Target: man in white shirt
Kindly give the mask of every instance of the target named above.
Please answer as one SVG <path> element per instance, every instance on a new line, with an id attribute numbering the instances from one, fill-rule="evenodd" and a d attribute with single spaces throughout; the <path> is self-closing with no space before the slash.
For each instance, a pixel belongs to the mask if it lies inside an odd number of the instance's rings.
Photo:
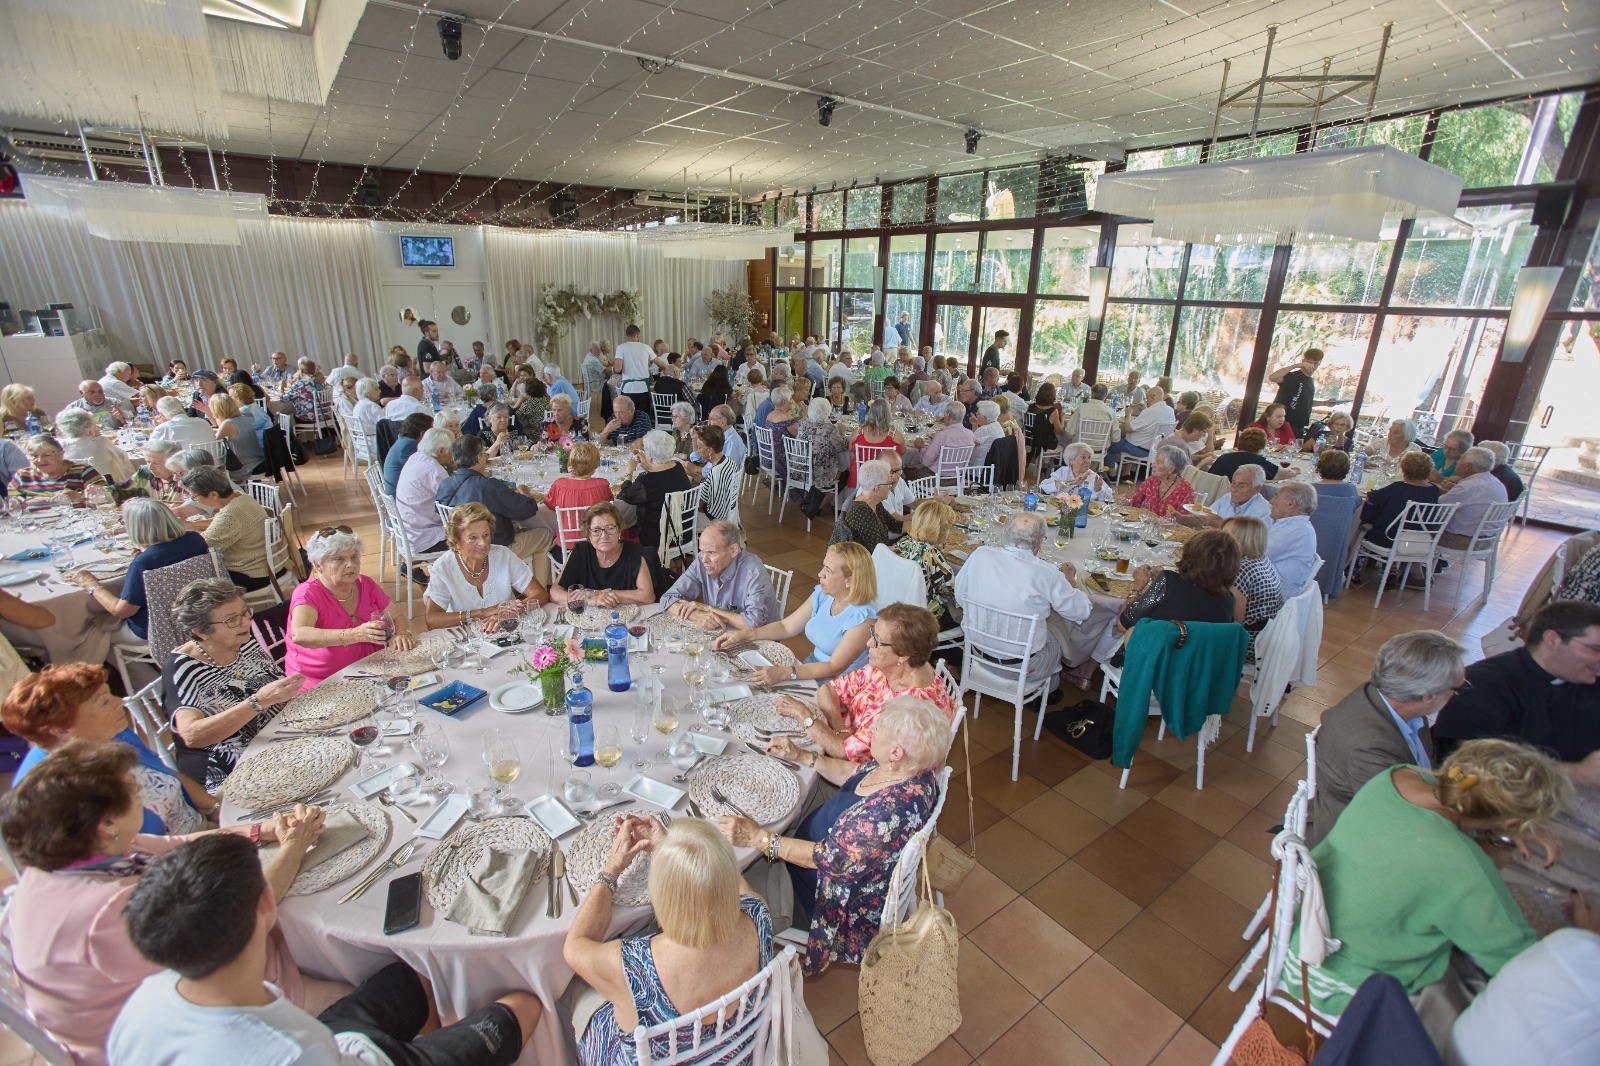
<path id="1" fill-rule="evenodd" d="M 1600 1027 L 1595 1020 L 1595 1001 L 1600 998 L 1600 935 L 1595 932 L 1596 915 L 1580 894 L 1572 893 L 1576 926 L 1558 929 L 1511 958 L 1457 1018 L 1443 1050 L 1447 1066 L 1502 1066 L 1507 1063 L 1578 1064 L 1600 1062 Z"/>
<path id="2" fill-rule="evenodd" d="M 1122 456 L 1147 457 L 1161 439 L 1172 433 L 1175 426 L 1175 416 L 1172 408 L 1165 403 L 1163 390 L 1154 385 L 1145 391 L 1145 407 L 1124 419 L 1122 439 L 1112 443 L 1106 453 L 1106 466 L 1115 471 Z"/>
<path id="3" fill-rule="evenodd" d="M 415 377 L 408 377 L 401 384 L 401 396 L 389 402 L 384 408 L 384 416 L 393 421 L 402 421 L 412 413 L 424 413 L 431 416 L 434 412 L 433 407 L 424 401 L 423 382 Z"/>
<path id="4" fill-rule="evenodd" d="M 364 376 L 358 365 L 358 359 L 355 353 L 347 353 L 343 365 L 331 370 L 327 375 L 327 382 L 334 387 L 335 396 L 338 394 L 342 381 L 348 378 L 358 380 Z"/>
<path id="5" fill-rule="evenodd" d="M 1120 406 L 1125 409 L 1131 405 L 1149 402 L 1146 390 L 1139 385 L 1141 374 L 1136 370 L 1129 370 L 1125 383 L 1115 387 L 1112 392 L 1120 401 Z"/>
<path id="6" fill-rule="evenodd" d="M 852 383 L 859 379 L 853 364 L 854 360 L 853 355 L 848 349 L 840 353 L 838 357 L 827 369 L 827 375 L 829 379 L 837 376 L 845 379 L 847 383 Z"/>
<path id="7" fill-rule="evenodd" d="M 993 400 L 981 400 L 976 405 L 976 410 L 972 418 L 972 427 L 974 438 L 974 449 L 969 467 L 981 467 L 986 465 L 988 451 L 993 442 L 1005 435 L 999 423 L 1001 414 L 998 402 Z"/>
<path id="8" fill-rule="evenodd" d="M 990 534 L 988 543 L 974 550 L 955 578 L 954 591 L 958 603 L 969 613 L 974 604 L 1038 618 L 1043 622 L 1034 632 L 1028 679 L 1031 684 L 1043 684 L 1061 668 L 1070 637 L 1069 625 L 1087 620 L 1093 607 L 1087 595 L 1075 586 L 1076 570 L 1070 562 L 1056 568 L 1037 557 L 1046 535 L 1045 519 L 1037 513 L 1022 513 Z"/>
<path id="9" fill-rule="evenodd" d="M 453 437 L 445 428 L 433 428 L 424 433 L 413 454 L 406 462 L 396 483 L 395 498 L 398 515 L 413 550 L 420 552 L 440 551 L 445 549 L 443 524 L 436 507 L 436 489 L 448 478 Z"/>
<path id="10" fill-rule="evenodd" d="M 1091 394 L 1091 386 L 1084 383 L 1084 372 L 1082 368 L 1072 370 L 1069 380 L 1061 385 L 1058 391 L 1058 401 L 1063 404 L 1088 399 Z"/>
<path id="11" fill-rule="evenodd" d="M 215 432 L 210 423 L 204 419 L 190 417 L 182 400 L 170 395 L 157 401 L 157 413 L 163 420 L 151 431 L 150 440 L 170 440 L 187 446 L 209 444 L 216 439 Z"/>
<path id="12" fill-rule="evenodd" d="M 451 364 L 442 359 L 437 359 L 429 365 L 428 376 L 422 383 L 423 398 L 434 411 L 438 411 L 446 402 L 464 401 L 464 389 L 449 374 Z"/>
<path id="13" fill-rule="evenodd" d="M 1282 591 L 1286 599 L 1300 593 L 1312 575 L 1316 556 L 1316 535 L 1309 518 L 1316 510 L 1318 499 L 1314 487 L 1302 482 L 1289 482 L 1279 487 L 1271 502 L 1272 525 L 1268 535 L 1267 557 L 1277 571 Z"/>
<path id="14" fill-rule="evenodd" d="M 615 349 L 615 370 L 622 375 L 621 392 L 635 397 L 636 404 L 649 410 L 650 374 L 652 365 L 664 371 L 668 365 L 665 359 L 657 356 L 650 347 L 641 341 L 641 329 L 636 325 L 629 325 L 625 331 L 626 340 Z"/>
<path id="15" fill-rule="evenodd" d="M 129 363 L 116 361 L 108 364 L 105 374 L 98 382 L 108 398 L 131 405 L 134 401 L 140 384 L 137 374 Z"/>
<path id="16" fill-rule="evenodd" d="M 1491 505 L 1508 502 L 1508 494 L 1504 484 L 1490 473 L 1495 464 L 1495 455 L 1484 447 L 1472 447 L 1465 450 L 1458 459 L 1455 468 L 1456 483 L 1439 497 L 1439 503 L 1458 505 L 1446 525 L 1440 541 L 1441 546 L 1454 549 L 1464 549 L 1470 546 L 1471 539 Z M 1485 538 L 1499 531 L 1485 528 Z"/>
<path id="17" fill-rule="evenodd" d="M 943 389 L 937 380 L 930 379 L 925 384 L 927 390 L 921 399 L 917 401 L 914 407 L 917 412 L 931 417 L 942 418 L 951 401 L 943 395 Z"/>
<path id="18" fill-rule="evenodd" d="M 939 493 L 927 498 L 919 498 L 903 475 L 904 461 L 899 451 L 891 450 L 880 454 L 878 459 L 889 467 L 888 494 L 883 503 L 885 510 L 895 518 L 903 518 L 923 502 L 934 500 L 953 507 L 957 499 L 951 493 Z"/>
<path id="19" fill-rule="evenodd" d="M 428 987 L 406 963 L 390 963 L 315 1018 L 266 981 L 268 941 L 278 918 L 277 896 L 286 891 L 307 850 L 324 828 L 321 810 L 299 808 L 267 828 L 278 840 L 280 856 L 264 868 L 257 845 L 244 835 L 218 833 L 191 839 L 147 866 L 122 913 L 133 947 L 159 970 L 132 992 L 107 1041 L 108 1060 L 123 1066 L 200 1066 L 247 1061 L 253 1066 L 389 1066 L 424 1063 L 440 1066 L 509 1066 L 520 1057 L 543 1012 L 536 996 L 513 991 L 450 1026 L 422 1033 L 436 1019 Z"/>

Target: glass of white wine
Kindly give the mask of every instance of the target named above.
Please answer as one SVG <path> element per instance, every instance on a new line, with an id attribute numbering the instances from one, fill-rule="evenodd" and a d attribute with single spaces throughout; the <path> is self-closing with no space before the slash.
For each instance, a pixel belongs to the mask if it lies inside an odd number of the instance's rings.
<path id="1" fill-rule="evenodd" d="M 483 760 L 495 785 L 495 806 L 502 815 L 512 808 L 509 795 L 502 786 L 513 784 L 520 775 L 522 763 L 514 743 L 511 738 L 498 729 L 488 729 L 483 736 Z"/>
<path id="2" fill-rule="evenodd" d="M 616 725 L 604 725 L 596 730 L 595 760 L 608 771 L 606 781 L 598 790 L 599 796 L 608 801 L 616 798 L 621 792 L 621 788 L 615 781 L 614 767 L 620 762 L 623 752 L 620 731 Z"/>
<path id="3" fill-rule="evenodd" d="M 655 708 L 652 723 L 653 729 L 664 737 L 669 737 L 679 728 L 680 712 L 678 701 L 673 696 L 662 694 Z M 654 755 L 656 765 L 665 765 L 670 757 L 668 751 L 665 747 Z"/>

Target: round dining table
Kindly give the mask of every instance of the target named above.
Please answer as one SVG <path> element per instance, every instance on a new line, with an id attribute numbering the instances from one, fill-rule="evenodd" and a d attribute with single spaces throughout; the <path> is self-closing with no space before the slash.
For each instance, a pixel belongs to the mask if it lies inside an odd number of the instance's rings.
<path id="1" fill-rule="evenodd" d="M 453 790 L 448 798 L 417 792 L 381 807 L 376 796 L 364 802 L 351 786 L 383 770 L 348 768 L 332 786 L 334 797 L 323 805 L 360 804 L 387 815 L 391 835 L 375 859 L 337 884 L 303 895 L 291 895 L 280 902 L 279 924 L 301 969 L 323 977 L 357 983 L 398 957 L 431 981 L 444 1019 L 458 1019 L 506 992 L 523 989 L 540 997 L 545 1014 L 519 1063 L 575 1063 L 575 1038 L 560 999 L 574 975 L 563 958 L 563 946 L 578 907 L 566 898 L 559 917 L 547 916 L 548 873 L 532 882 L 504 937 L 474 935 L 424 901 L 419 925 L 394 935 L 383 934 L 387 884 L 393 877 L 417 872 L 432 850 L 450 847 L 451 833 L 437 841 L 430 839 L 397 870 L 385 870 L 368 891 L 346 904 L 340 898 L 415 835 L 437 805 L 465 793 L 469 781 L 485 771 L 485 733 L 494 729 L 514 744 L 522 766 L 510 791 L 518 818 L 529 801 L 561 800 L 564 782 L 574 769 L 565 756 L 568 721 L 563 715 L 546 715 L 543 705 L 517 714 L 502 711 L 487 696 L 449 716 L 421 705 L 415 721 L 437 724 L 449 744 L 449 758 L 435 769 L 421 764 L 406 738 L 384 739 L 366 755 L 387 767 L 407 761 L 442 778 Z M 806 812 L 818 779 L 812 768 L 795 768 L 763 754 L 733 734 L 695 718 L 688 706 L 689 689 L 682 677 L 683 651 L 652 632 L 647 650 L 630 654 L 631 677 L 659 676 L 665 693 L 684 706 L 679 729 L 724 742 L 728 754 L 750 754 L 795 777 L 794 801 L 785 815 L 766 823 L 773 830 L 789 830 Z M 634 692 L 611 692 L 604 662 L 588 664 L 583 677 L 593 696 L 593 727 L 615 726 L 622 738 L 623 759 L 608 772 L 597 764 L 587 768 L 596 789 L 610 780 L 628 786 L 636 776 L 671 785 L 676 769 L 659 756 L 672 739 L 653 732 L 642 746 L 629 735 L 637 702 Z M 521 642 L 473 665 L 446 666 L 435 679 L 413 690 L 423 697 L 458 680 L 489 694 L 520 678 L 512 670 L 529 659 L 533 648 Z M 624 814 L 689 816 L 687 794 L 666 808 L 622 792 L 625 804 L 597 812 L 586 825 Z M 643 927 L 651 918 L 650 906 L 614 906 L 607 937 L 615 937 Z M 381 652 L 351 665 L 321 684 L 374 677 L 375 686 L 391 672 L 375 664 L 393 653 Z M 244 761 L 274 745 L 288 730 L 277 720 L 256 737 L 244 755 Z M 250 815 L 227 798 L 225 785 L 222 825 L 247 821 Z M 424 636 L 424 653 L 440 640 L 463 644 L 457 631 L 439 631 Z M 579 827 L 555 839 L 567 848 L 587 830 Z M 736 849 L 743 867 L 760 858 L 753 849 Z M 365 719 L 334 728 L 332 736 L 343 738 Z M 653 604 L 640 610 L 640 622 L 660 612 Z M 453 830 L 458 834 L 475 825 L 469 814 Z M 706 682 L 712 690 L 733 682 L 716 676 Z M 641 757 L 653 764 L 643 772 L 630 768 Z M 599 637 L 592 629 L 576 636 Z"/>
<path id="2" fill-rule="evenodd" d="M 62 505 L 19 514 L 0 508 L 0 586 L 26 602 L 49 608 L 56 624 L 38 631 L 0 621 L 0 630 L 13 645 L 43 648 L 52 663 L 84 662 L 102 663 L 108 656 L 111 634 L 121 623 L 99 607 L 88 591 L 61 578 L 64 572 L 86 568 L 117 596 L 134 553 L 120 527 L 116 510 Z"/>

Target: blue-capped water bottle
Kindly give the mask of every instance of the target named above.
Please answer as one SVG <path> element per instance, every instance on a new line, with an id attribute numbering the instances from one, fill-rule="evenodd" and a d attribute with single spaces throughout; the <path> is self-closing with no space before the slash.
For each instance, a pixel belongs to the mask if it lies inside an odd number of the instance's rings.
<path id="1" fill-rule="evenodd" d="M 1037 512 L 1039 505 L 1039 498 L 1036 486 L 1030 486 L 1023 498 L 1023 511 L 1029 513 Z"/>
<path id="2" fill-rule="evenodd" d="M 34 413 L 30 410 L 25 417 L 25 424 L 30 435 L 37 435 L 43 432 L 41 423 Z"/>
<path id="3" fill-rule="evenodd" d="M 594 733 L 592 721 L 593 695 L 584 685 L 582 671 L 578 670 L 573 673 L 573 686 L 565 695 L 565 705 L 569 726 L 569 749 L 575 766 L 585 767 L 595 764 L 594 749 Z"/>
<path id="4" fill-rule="evenodd" d="M 619 612 L 613 611 L 610 622 L 605 629 L 604 634 L 608 651 L 608 686 L 611 691 L 618 692 L 628 691 L 632 685 L 628 661 L 628 628 L 620 622 Z"/>
<path id="5" fill-rule="evenodd" d="M 1365 452 L 1361 452 L 1356 455 L 1349 477 L 1349 481 L 1358 486 L 1361 484 L 1367 458 Z"/>
<path id="6" fill-rule="evenodd" d="M 858 423 L 864 423 L 866 418 L 867 406 L 866 404 L 857 404 L 857 417 Z"/>

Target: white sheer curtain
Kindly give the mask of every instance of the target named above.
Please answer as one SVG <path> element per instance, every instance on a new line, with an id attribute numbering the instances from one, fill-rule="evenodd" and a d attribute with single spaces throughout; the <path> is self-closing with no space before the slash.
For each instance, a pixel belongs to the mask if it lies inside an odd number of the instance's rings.
<path id="1" fill-rule="evenodd" d="M 665 260 L 659 249 L 624 235 L 604 236 L 566 232 L 534 232 L 484 227 L 484 245 L 491 317 L 503 340 L 514 336 L 531 344 L 536 304 L 541 287 L 573 287 L 585 294 L 604 294 L 626 289 L 639 291 L 644 339 L 666 338 L 676 350 L 688 336 L 704 336 L 710 332 L 704 304 L 712 289 L 744 284 L 747 266 L 741 261 Z M 555 358 L 571 375 L 591 340 L 605 338 L 620 344 L 625 323 L 611 315 L 574 322 L 571 332 L 556 345 Z"/>
<path id="2" fill-rule="evenodd" d="M 356 352 L 365 364 L 380 360 L 383 346 L 369 228 L 367 223 L 276 218 L 241 224 L 240 246 L 177 245 L 106 241 L 90 236 L 83 225 L 14 201 L 0 202 L 0 294 L 15 308 L 44 306 L 56 300 L 99 308 L 116 356 L 164 369 L 168 360 L 182 356 L 193 368 L 214 367 L 224 355 L 246 364 L 265 361 L 267 353 L 280 348 L 295 357 L 309 355 L 325 367 L 337 365 L 348 350 Z"/>

